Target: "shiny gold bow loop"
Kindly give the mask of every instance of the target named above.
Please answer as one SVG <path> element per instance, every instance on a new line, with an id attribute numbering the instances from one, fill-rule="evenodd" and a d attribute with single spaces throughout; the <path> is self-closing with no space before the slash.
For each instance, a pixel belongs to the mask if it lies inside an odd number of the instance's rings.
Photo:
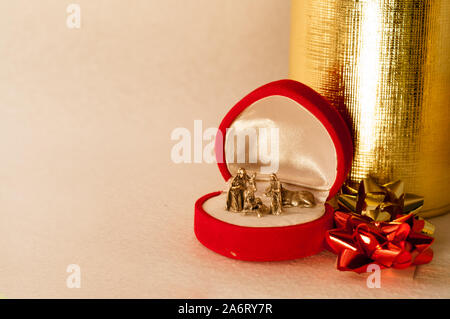
<path id="1" fill-rule="evenodd" d="M 400 180 L 382 185 L 378 185 L 372 178 L 366 178 L 361 181 L 357 190 L 347 185 L 342 186 L 341 192 L 338 196 L 338 203 L 341 208 L 344 208 L 354 213 L 369 217 L 376 222 L 385 222 L 395 220 L 399 215 L 406 214 L 415 214 L 422 208 L 424 201 L 423 197 L 414 194 L 404 193 L 404 184 Z M 425 226 L 422 232 L 431 235 L 434 233 L 434 226 L 430 223 L 424 220 Z"/>

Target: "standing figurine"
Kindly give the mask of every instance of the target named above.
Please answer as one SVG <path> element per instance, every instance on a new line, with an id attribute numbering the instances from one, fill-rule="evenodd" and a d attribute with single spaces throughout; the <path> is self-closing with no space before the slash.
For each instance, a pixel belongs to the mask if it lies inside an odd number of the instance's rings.
<path id="1" fill-rule="evenodd" d="M 247 174 L 244 168 L 239 168 L 236 176 L 232 179 L 230 187 L 227 196 L 226 210 L 236 212 L 241 212 L 244 207 L 245 193 L 247 186 L 247 184 L 250 178 Z"/>
<path id="2" fill-rule="evenodd" d="M 280 215 L 282 212 L 282 188 L 281 184 L 276 175 L 274 173 L 270 175 L 270 182 L 269 186 L 266 191 L 265 195 L 270 198 L 271 203 L 270 210 L 272 214 L 276 215 Z"/>
<path id="3" fill-rule="evenodd" d="M 255 178 L 256 180 L 256 173 L 254 173 L 249 176 L 248 186 L 245 193 L 244 209 L 243 210 L 244 214 L 251 213 L 256 213 L 258 217 L 261 217 L 269 212 L 269 208 L 262 202 L 261 198 L 255 196 L 255 192 L 257 191 L 256 183 Z"/>

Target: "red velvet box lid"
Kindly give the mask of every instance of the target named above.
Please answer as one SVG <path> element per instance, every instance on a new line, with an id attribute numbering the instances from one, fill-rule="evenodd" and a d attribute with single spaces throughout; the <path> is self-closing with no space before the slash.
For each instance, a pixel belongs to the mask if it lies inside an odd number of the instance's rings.
<path id="1" fill-rule="evenodd" d="M 216 153 L 219 169 L 224 179 L 228 181 L 237 165 L 226 162 L 227 129 L 238 123 L 241 126 L 251 122 L 277 124 L 276 118 L 283 123 L 287 123 L 281 133 L 281 145 L 283 157 L 280 163 L 281 176 L 301 181 L 305 172 L 313 177 L 321 179 L 320 187 L 325 187 L 329 198 L 333 197 L 339 190 L 346 178 L 351 166 L 353 146 L 350 131 L 338 112 L 324 97 L 305 85 L 292 80 L 281 80 L 264 85 L 248 94 L 230 110 L 220 124 L 216 140 Z M 214 217 L 204 209 L 204 204 L 223 192 L 215 192 L 198 199 L 195 205 L 195 232 L 199 241 L 211 250 L 231 258 L 253 261 L 270 261 L 300 258 L 320 252 L 324 247 L 325 232 L 333 226 L 333 209 L 326 203 L 323 215 L 319 218 L 305 223 L 285 226 L 269 227 L 252 227 L 233 224 Z M 285 120 L 282 106 L 278 109 L 279 96 L 282 103 L 289 103 L 300 110 L 298 118 L 296 114 L 289 115 L 293 107 L 286 108 L 288 111 Z M 319 167 L 317 174 L 309 174 L 308 169 L 312 158 L 313 167 Z M 305 137 L 296 139 L 296 128 L 306 128 L 301 133 Z M 315 142 L 316 136 L 326 136 L 327 142 L 323 137 Z M 274 104 L 270 104 L 270 99 L 275 100 Z M 261 113 L 255 118 L 251 118 L 256 114 Z M 311 139 L 307 136 L 311 131 Z M 320 146 L 327 143 L 327 147 Z M 297 126 L 296 120 L 300 120 Z"/>
<path id="2" fill-rule="evenodd" d="M 240 101 L 226 114 L 219 127 L 221 134 L 218 134 L 216 140 L 216 155 L 225 153 L 225 148 L 226 131 L 237 118 L 250 106 L 258 101 L 271 96 L 282 96 L 293 100 L 307 110 L 316 118 L 320 121 L 330 136 L 334 144 L 337 160 L 336 177 L 329 192 L 329 198 L 332 198 L 337 193 L 344 182 L 347 176 L 351 166 L 353 154 L 353 147 L 351 135 L 348 127 L 336 109 L 322 96 L 304 84 L 291 80 L 279 80 L 260 87 L 249 94 Z M 221 156 L 217 160 L 220 172 L 226 181 L 232 176 L 227 165 L 225 156 Z"/>

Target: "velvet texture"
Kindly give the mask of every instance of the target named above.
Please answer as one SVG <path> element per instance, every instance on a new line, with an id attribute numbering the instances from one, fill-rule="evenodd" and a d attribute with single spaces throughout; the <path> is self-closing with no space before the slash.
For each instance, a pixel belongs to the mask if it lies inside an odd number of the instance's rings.
<path id="1" fill-rule="evenodd" d="M 203 206 L 204 202 L 213 197 L 220 195 L 222 192 L 215 192 L 204 196 L 198 200 L 195 205 L 195 215 L 194 228 L 197 239 L 206 247 L 224 256 L 231 258 L 249 261 L 274 261 L 296 259 L 312 255 L 322 251 L 325 247 L 325 232 L 333 226 L 333 210 L 331 206 L 326 205 L 326 212 L 322 217 L 311 222 L 297 225 L 281 227 L 246 227 L 229 224 L 219 220 L 204 211 Z"/>
<path id="2" fill-rule="evenodd" d="M 279 128 L 280 146 L 279 168 L 278 173 L 282 182 L 294 187 L 307 187 L 317 194 L 317 209 L 322 210 L 313 221 L 299 219 L 290 225 L 267 227 L 241 226 L 239 222 L 230 223 L 214 217 L 218 212 L 206 211 L 205 207 L 209 210 L 217 208 L 221 212 L 224 208 L 206 202 L 210 200 L 216 201 L 221 192 L 211 193 L 200 198 L 195 205 L 195 232 L 199 241 L 210 249 L 227 257 L 251 261 L 270 261 L 294 259 L 312 255 L 324 249 L 326 231 L 333 226 L 333 210 L 331 206 L 324 204 L 327 199 L 335 195 L 344 181 L 350 168 L 352 156 L 352 143 L 349 131 L 339 114 L 323 97 L 308 87 L 298 82 L 290 80 L 282 80 L 267 84 L 250 93 L 234 106 L 224 118 L 219 128 L 221 134 L 217 135 L 215 148 L 219 169 L 227 182 L 240 166 L 253 170 L 261 168 L 261 162 L 247 165 L 227 163 L 226 159 L 243 155 L 249 159 L 249 148 L 238 149 L 232 156 L 226 153 L 230 149 L 227 145 L 227 130 L 231 127 L 241 131 L 251 128 Z M 249 216 L 238 216 L 243 219 Z"/>

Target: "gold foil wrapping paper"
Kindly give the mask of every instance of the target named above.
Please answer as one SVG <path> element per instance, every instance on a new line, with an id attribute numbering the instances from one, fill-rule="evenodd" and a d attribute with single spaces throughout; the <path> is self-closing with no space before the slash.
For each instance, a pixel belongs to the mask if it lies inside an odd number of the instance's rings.
<path id="1" fill-rule="evenodd" d="M 421 195 L 425 198 L 424 207 L 420 214 L 427 217 L 444 213 L 450 210 L 450 145 L 449 138 L 450 64 L 450 0 L 293 0 L 290 63 L 290 77 L 312 87 L 329 99 L 341 113 L 352 130 L 355 144 L 354 160 L 348 182 L 357 182 L 366 177 L 372 177 L 379 183 L 400 179 L 405 182 L 405 191 Z"/>

